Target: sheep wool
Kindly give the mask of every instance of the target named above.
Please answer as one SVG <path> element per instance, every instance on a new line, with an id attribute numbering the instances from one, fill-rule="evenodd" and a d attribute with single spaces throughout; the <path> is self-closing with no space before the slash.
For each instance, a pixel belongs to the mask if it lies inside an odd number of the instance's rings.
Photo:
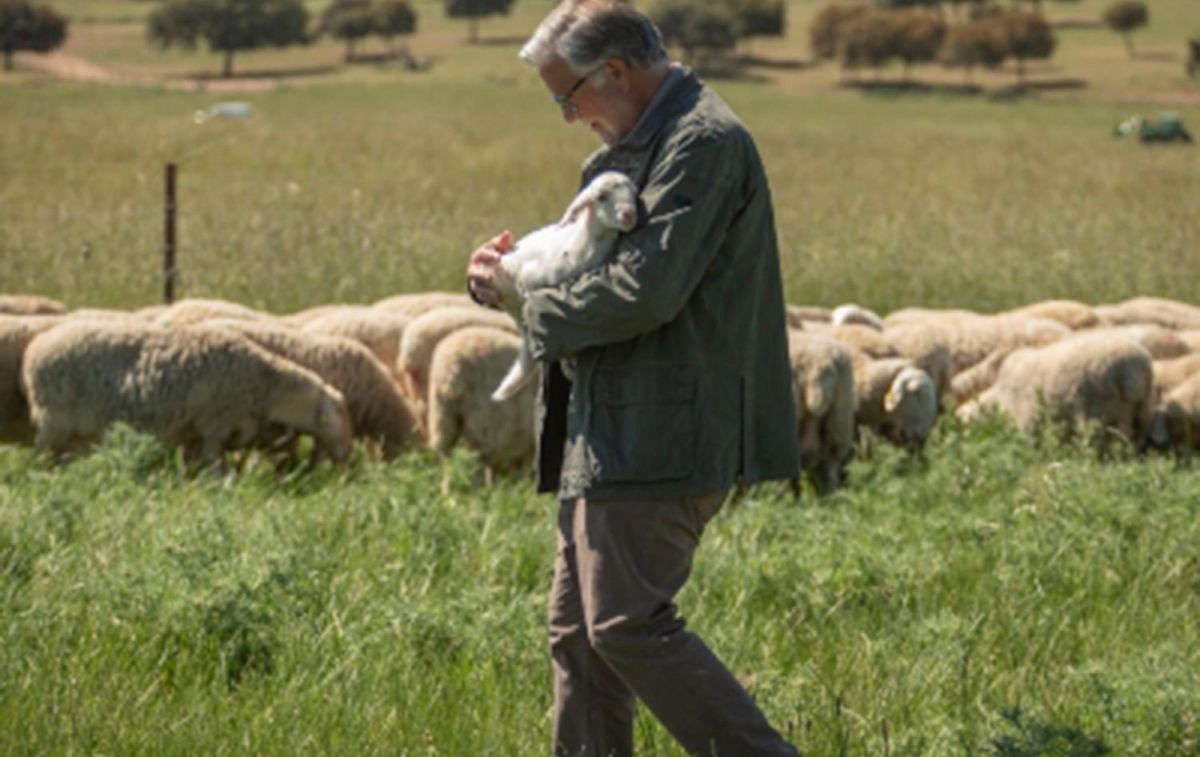
<path id="1" fill-rule="evenodd" d="M 827 336 L 789 329 L 789 356 L 793 377 L 793 394 L 797 411 L 801 464 L 808 478 L 819 491 L 829 491 L 840 486 L 844 473 L 844 468 L 853 451 L 855 431 L 854 424 L 855 393 L 850 351 L 837 341 Z"/>
<path id="2" fill-rule="evenodd" d="M 28 404 L 21 386 L 21 370 L 24 354 L 28 345 L 36 335 L 56 326 L 62 321 L 62 317 L 49 315 L 29 316 L 0 315 L 0 442 L 32 443 L 34 430 L 31 424 Z"/>
<path id="3" fill-rule="evenodd" d="M 397 370 L 401 339 L 412 318 L 403 314 L 365 306 L 345 306 L 328 310 L 299 327 L 302 332 L 352 339 L 364 345 L 374 353 L 391 373 Z"/>
<path id="4" fill-rule="evenodd" d="M 56 315 L 65 313 L 68 309 L 60 302 L 43 296 L 24 294 L 0 294 L 0 314 L 15 315 Z"/>
<path id="5" fill-rule="evenodd" d="M 350 445 L 350 424 L 343 397 L 310 371 L 278 357 L 234 333 L 200 326 L 163 329 L 120 322 L 67 322 L 34 338 L 26 350 L 22 379 L 37 430 L 36 446 L 61 454 L 80 442 L 94 441 L 112 423 L 121 422 L 155 435 L 168 444 L 182 445 L 188 458 L 200 457 L 207 462 L 222 462 L 225 450 L 243 447 L 260 435 L 269 424 L 277 424 L 300 433 L 309 433 L 338 460 L 347 456 Z"/>
<path id="6" fill-rule="evenodd" d="M 159 312 L 152 322 L 156 326 L 173 328 L 198 324 L 210 319 L 225 318 L 265 321 L 275 321 L 274 315 L 256 310 L 237 303 L 213 299 L 187 299 L 178 301 Z"/>
<path id="7" fill-rule="evenodd" d="M 436 308 L 458 306 L 476 306 L 467 294 L 437 291 L 398 294 L 375 302 L 372 307 L 415 318 Z"/>
<path id="8" fill-rule="evenodd" d="M 937 391 L 933 379 L 907 358 L 887 358 L 878 360 L 860 359 L 854 362 L 854 378 L 856 402 L 855 420 L 861 426 L 869 428 L 880 436 L 898 445 L 914 448 L 922 446 L 936 423 L 939 408 Z"/>

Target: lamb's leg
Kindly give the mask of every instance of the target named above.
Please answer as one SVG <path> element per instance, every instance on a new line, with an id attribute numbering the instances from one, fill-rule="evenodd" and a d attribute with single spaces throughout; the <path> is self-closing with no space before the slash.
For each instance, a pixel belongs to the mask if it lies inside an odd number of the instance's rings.
<path id="1" fill-rule="evenodd" d="M 492 395 L 492 399 L 497 402 L 504 401 L 516 395 L 535 375 L 536 362 L 533 357 L 528 341 L 527 331 L 522 327 L 522 339 L 518 356 L 500 384 Z"/>

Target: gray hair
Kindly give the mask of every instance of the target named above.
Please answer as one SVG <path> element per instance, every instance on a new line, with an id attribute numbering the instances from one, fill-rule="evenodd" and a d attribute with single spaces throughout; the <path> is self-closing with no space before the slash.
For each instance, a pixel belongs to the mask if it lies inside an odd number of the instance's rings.
<path id="1" fill-rule="evenodd" d="M 611 58 L 619 58 L 632 67 L 655 70 L 663 69 L 669 61 L 661 33 L 651 19 L 619 0 L 564 0 L 541 23 L 519 53 L 520 60 L 539 68 L 555 55 L 563 60 L 578 74 L 594 68 L 601 62 Z"/>

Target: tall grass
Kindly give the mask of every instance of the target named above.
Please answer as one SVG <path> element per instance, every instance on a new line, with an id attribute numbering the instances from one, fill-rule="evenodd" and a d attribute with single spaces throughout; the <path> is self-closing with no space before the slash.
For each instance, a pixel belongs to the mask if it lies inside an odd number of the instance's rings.
<path id="1" fill-rule="evenodd" d="M 56 470 L 16 448 L 0 449 L 0 670 L 0 751 L 6 753 L 529 754 L 545 751 L 548 738 L 549 674 L 542 623 L 553 547 L 551 500 L 535 497 L 524 480 L 479 491 L 472 483 L 474 461 L 464 454 L 440 465 L 418 454 L 386 467 L 357 459 L 345 470 L 283 475 L 259 466 L 230 479 L 181 476 L 177 460 L 146 438 L 118 429 L 95 454 Z M 680 603 L 687 617 L 749 685 L 773 721 L 809 754 L 1196 754 L 1200 746 L 1200 526 L 1197 471 L 1165 459 L 1100 461 L 1084 449 L 1024 438 L 995 423 L 968 430 L 940 429 L 924 460 L 912 461 L 884 448 L 854 463 L 854 486 L 820 502 L 764 486 L 731 503 L 709 528 Z M 678 754 L 657 723 L 642 717 L 637 735 L 641 754 Z"/>

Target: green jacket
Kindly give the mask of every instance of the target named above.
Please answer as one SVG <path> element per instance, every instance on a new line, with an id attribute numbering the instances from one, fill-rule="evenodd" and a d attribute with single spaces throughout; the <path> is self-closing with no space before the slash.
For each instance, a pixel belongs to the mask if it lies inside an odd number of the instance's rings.
<path id="1" fill-rule="evenodd" d="M 642 212 L 637 228 L 620 237 L 610 262 L 563 285 L 536 290 L 528 296 L 523 312 L 534 356 L 547 363 L 539 403 L 538 491 L 557 491 L 560 497 L 604 500 L 694 496 L 744 484 L 799 475 L 799 449 L 785 326 L 785 312 L 771 198 L 764 170 L 751 135 L 725 103 L 686 69 L 675 68 L 632 132 L 618 144 L 598 151 L 585 162 L 581 186 L 606 169 L 627 173 L 639 187 Z M 557 362 L 571 356 L 575 361 L 574 381 L 569 383 Z"/>

